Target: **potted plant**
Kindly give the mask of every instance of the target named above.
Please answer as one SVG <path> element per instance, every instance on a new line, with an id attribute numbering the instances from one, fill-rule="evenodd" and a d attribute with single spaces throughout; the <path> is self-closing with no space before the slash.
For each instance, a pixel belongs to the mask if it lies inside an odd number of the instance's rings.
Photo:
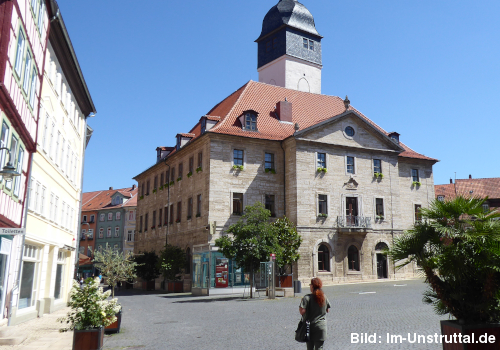
<path id="1" fill-rule="evenodd" d="M 417 187 L 421 186 L 421 182 L 419 181 L 413 181 L 412 184 L 413 186 Z"/>
<path id="2" fill-rule="evenodd" d="M 177 182 L 179 182 L 183 179 L 182 178 L 180 175 L 177 179 Z"/>
<path id="3" fill-rule="evenodd" d="M 182 275 L 186 261 L 186 256 L 184 250 L 176 246 L 171 245 L 167 244 L 161 252 L 158 262 L 158 269 L 162 274 L 164 278 L 164 283 L 165 289 L 169 292 L 183 292 L 183 283 L 181 280 Z"/>
<path id="4" fill-rule="evenodd" d="M 428 209 L 422 208 L 421 213 L 422 220 L 411 229 L 401 236 L 396 238 L 392 247 L 388 252 L 389 257 L 401 267 L 414 262 L 425 274 L 425 282 L 430 286 L 424 294 L 424 302 L 433 305 L 438 315 L 451 315 L 455 320 L 441 322 L 442 335 L 449 337 L 456 333 L 461 334 L 462 343 L 443 343 L 443 350 L 466 349 L 470 350 L 485 349 L 484 344 L 474 342 L 480 341 L 479 336 L 486 334 L 496 336 L 496 345 L 487 349 L 498 348 L 500 338 L 500 213 L 489 210 L 485 212 L 482 206 L 486 199 L 458 197 L 448 202 L 433 201 Z"/>
<path id="5" fill-rule="evenodd" d="M 244 166 L 242 165 L 233 165 L 233 169 L 236 170 L 240 171 L 244 170 Z"/>
<path id="6" fill-rule="evenodd" d="M 155 290 L 155 281 L 153 281 L 161 275 L 157 267 L 158 259 L 158 255 L 153 251 L 150 252 L 140 253 L 134 257 L 134 260 L 137 264 L 135 271 L 137 276 L 143 280 L 143 290 Z"/>
<path id="7" fill-rule="evenodd" d="M 194 174 L 191 172 L 192 171 L 188 172 L 187 177 L 189 178 Z"/>
<path id="8" fill-rule="evenodd" d="M 276 174 L 276 170 L 271 168 L 266 168 L 265 171 L 265 173 L 269 173 Z"/>
<path id="9" fill-rule="evenodd" d="M 137 264 L 133 259 L 133 254 L 131 253 L 124 255 L 123 253 L 113 249 L 106 243 L 106 248 L 101 252 L 96 250 L 93 261 L 96 267 L 98 267 L 101 272 L 102 276 L 106 278 L 106 281 L 111 288 L 112 298 L 115 298 L 115 287 L 120 282 L 124 282 L 137 277 L 135 271 Z M 116 322 L 106 326 L 105 333 L 119 333 L 121 324 L 122 312 L 121 310 L 115 315 L 117 319 Z"/>
<path id="10" fill-rule="evenodd" d="M 318 167 L 317 170 L 319 172 L 327 173 L 327 168 L 323 167 Z"/>
<path id="11" fill-rule="evenodd" d="M 202 167 L 201 166 L 197 168 L 196 169 L 197 174 L 198 173 L 202 171 Z"/>
<path id="12" fill-rule="evenodd" d="M 168 184 L 171 186 L 173 186 L 175 183 L 173 180 Z"/>
<path id="13" fill-rule="evenodd" d="M 374 175 L 374 177 L 378 179 L 382 179 L 384 178 L 384 174 L 377 172 L 375 172 Z"/>
<path id="14" fill-rule="evenodd" d="M 115 315 L 121 310 L 121 306 L 118 304 L 116 299 L 107 300 L 112 291 L 104 292 L 100 284 L 100 279 L 98 278 L 87 278 L 82 288 L 77 281 L 73 281 L 73 285 L 70 294 L 70 298 L 67 304 L 71 309 L 66 316 L 56 320 L 66 326 L 59 331 L 61 332 L 74 331 L 73 346 L 73 350 L 103 350 L 104 327 L 116 322 L 117 319 Z"/>
<path id="15" fill-rule="evenodd" d="M 318 217 L 323 218 L 327 218 L 328 216 L 328 214 L 324 213 L 320 213 L 319 212 Z"/>

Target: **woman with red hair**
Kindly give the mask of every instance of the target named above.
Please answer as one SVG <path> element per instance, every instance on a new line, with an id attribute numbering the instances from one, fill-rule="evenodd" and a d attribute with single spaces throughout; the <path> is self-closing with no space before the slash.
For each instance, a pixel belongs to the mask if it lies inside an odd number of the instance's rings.
<path id="1" fill-rule="evenodd" d="M 331 306 L 322 289 L 322 281 L 318 278 L 311 279 L 310 288 L 311 293 L 303 297 L 299 309 L 300 314 L 303 316 L 304 321 L 310 321 L 310 339 L 307 343 L 307 350 L 322 350 L 324 341 L 325 341 L 327 333 L 327 326 L 326 315 L 331 307 Z"/>

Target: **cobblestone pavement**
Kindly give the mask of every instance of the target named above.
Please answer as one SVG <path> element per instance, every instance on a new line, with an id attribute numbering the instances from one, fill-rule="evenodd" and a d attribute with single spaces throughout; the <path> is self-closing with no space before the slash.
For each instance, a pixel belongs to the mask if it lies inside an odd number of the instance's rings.
<path id="1" fill-rule="evenodd" d="M 73 332 L 59 333 L 59 329 L 61 328 L 61 323 L 56 322 L 57 318 L 65 316 L 69 310 L 68 307 L 50 314 L 46 314 L 43 318 L 34 319 L 12 327 L 9 327 L 11 332 L 17 336 L 21 336 L 26 339 L 21 344 L 13 346 L 0 346 L 0 350 L 57 350 L 71 350 L 73 341 Z"/>
<path id="2" fill-rule="evenodd" d="M 136 291 L 124 291 L 117 296 L 124 309 L 121 333 L 105 337 L 105 349 L 167 349 L 171 350 L 192 349 L 305 349 L 305 345 L 294 341 L 294 332 L 300 317 L 298 311 L 300 296 L 293 298 L 270 300 L 266 299 L 252 300 L 226 296 L 202 297 L 195 297 L 185 294 L 165 294 L 143 293 Z M 440 334 L 439 321 L 445 317 L 435 315 L 431 306 L 422 303 L 422 294 L 426 285 L 421 280 L 389 281 L 373 283 L 328 286 L 323 288 L 333 307 L 328 315 L 328 338 L 324 345 L 325 350 L 338 349 L 367 349 L 435 350 L 442 349 L 442 345 L 411 343 L 407 341 L 396 344 L 390 342 L 390 336 L 400 335 L 406 339 L 410 333 L 412 341 L 414 335 L 429 335 Z M 376 344 L 352 343 L 351 333 L 376 334 Z"/>

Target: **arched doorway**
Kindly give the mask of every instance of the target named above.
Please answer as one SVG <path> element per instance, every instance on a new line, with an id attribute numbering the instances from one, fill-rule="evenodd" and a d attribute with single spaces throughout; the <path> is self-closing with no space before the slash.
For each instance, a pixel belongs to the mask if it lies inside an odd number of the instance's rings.
<path id="1" fill-rule="evenodd" d="M 377 275 L 378 279 L 384 279 L 388 278 L 388 269 L 387 256 L 382 252 L 387 249 L 388 249 L 388 245 L 383 242 L 379 242 L 376 246 L 375 248 L 376 252 L 377 266 Z"/>
<path id="2" fill-rule="evenodd" d="M 358 248 L 353 245 L 351 245 L 348 250 L 348 270 L 351 271 L 360 271 L 360 267 L 359 254 Z"/>
<path id="3" fill-rule="evenodd" d="M 330 271 L 330 255 L 328 247 L 324 244 L 320 244 L 318 248 L 318 271 L 324 272 L 326 271 Z"/>

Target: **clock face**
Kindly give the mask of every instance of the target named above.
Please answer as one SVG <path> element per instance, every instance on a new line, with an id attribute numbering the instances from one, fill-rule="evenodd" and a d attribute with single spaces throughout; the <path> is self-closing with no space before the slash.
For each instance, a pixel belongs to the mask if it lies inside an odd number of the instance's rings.
<path id="1" fill-rule="evenodd" d="M 354 129 L 350 126 L 349 126 L 345 128 L 345 132 L 347 136 L 351 137 L 354 136 L 355 133 Z"/>

